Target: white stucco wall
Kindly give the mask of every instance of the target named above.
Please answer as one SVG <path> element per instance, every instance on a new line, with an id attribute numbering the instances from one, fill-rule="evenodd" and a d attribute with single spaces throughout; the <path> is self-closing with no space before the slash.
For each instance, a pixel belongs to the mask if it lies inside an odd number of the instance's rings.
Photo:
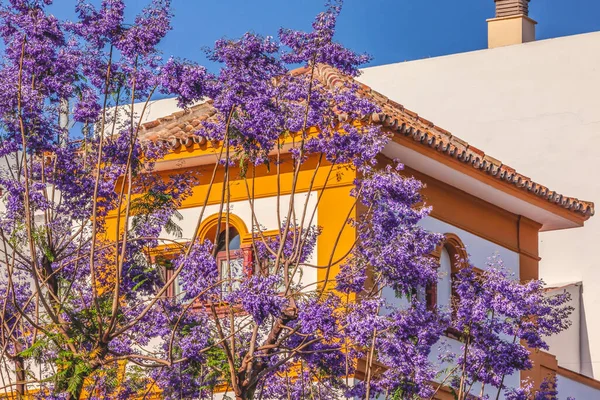
<path id="1" fill-rule="evenodd" d="M 114 107 L 109 108 L 106 113 L 105 130 L 105 137 L 113 133 L 118 133 L 118 129 L 122 129 L 122 123 L 128 123 L 132 114 L 134 117 L 134 123 L 144 123 L 156 120 L 160 118 L 168 116 L 176 112 L 181 111 L 177 104 L 177 98 L 155 99 L 148 101 L 137 102 L 132 105 L 128 104 L 119 106 L 119 111 L 116 117 L 117 122 L 115 127 L 115 118 Z M 190 105 L 191 106 L 205 102 L 203 100 Z M 95 129 L 100 130 L 100 124 Z"/>
<path id="2" fill-rule="evenodd" d="M 586 34 L 410 62 L 367 68 L 359 80 L 496 158 L 556 191 L 600 204 L 600 180 L 598 175 L 600 160 L 600 32 Z M 600 235 L 600 216 L 587 221 L 585 228 L 542 233 L 540 237 L 540 275 L 549 284 L 583 281 L 582 311 L 585 316 L 581 350 L 582 373 L 600 377 L 600 320 L 593 311 L 600 305 L 600 264 L 596 252 Z"/>
<path id="3" fill-rule="evenodd" d="M 566 291 L 569 293 L 571 298 L 568 304 L 574 309 L 570 316 L 571 326 L 561 333 L 545 338 L 553 353 L 557 358 L 559 366 L 581 374 L 581 351 L 582 342 L 581 338 L 582 324 L 581 295 L 582 286 L 580 282 L 576 283 L 561 285 L 548 291 L 549 296 L 557 295 Z"/>
<path id="4" fill-rule="evenodd" d="M 598 390 L 571 379 L 563 376 L 557 373 L 558 400 L 566 400 L 571 397 L 577 400 L 587 400 L 600 399 L 600 390 Z"/>

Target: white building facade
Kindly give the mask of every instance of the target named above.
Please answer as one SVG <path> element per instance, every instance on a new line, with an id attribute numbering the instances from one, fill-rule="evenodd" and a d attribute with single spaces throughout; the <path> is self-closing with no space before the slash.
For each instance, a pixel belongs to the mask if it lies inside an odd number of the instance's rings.
<path id="1" fill-rule="evenodd" d="M 491 49 L 375 67 L 365 69 L 359 80 L 393 100 L 421 114 L 475 146 L 485 149 L 503 162 L 562 193 L 574 193 L 590 201 L 600 201 L 600 152 L 600 32 L 526 43 L 531 37 L 520 36 L 514 26 L 506 25 L 499 32 L 497 25 L 508 19 L 527 23 L 531 19 L 522 13 L 488 20 Z M 600 221 L 592 217 L 584 229 L 557 230 L 540 234 L 540 277 L 551 287 L 569 286 L 576 296 L 577 313 L 567 341 L 553 340 L 551 352 L 557 355 L 559 366 L 596 379 L 600 376 L 600 319 L 593 310 L 600 305 L 600 264 L 596 252 L 600 238 Z M 527 3 L 527 0 L 506 0 L 506 3 Z M 572 383 L 566 378 L 561 378 L 566 387 Z M 507 34 L 509 39 L 496 37 Z"/>

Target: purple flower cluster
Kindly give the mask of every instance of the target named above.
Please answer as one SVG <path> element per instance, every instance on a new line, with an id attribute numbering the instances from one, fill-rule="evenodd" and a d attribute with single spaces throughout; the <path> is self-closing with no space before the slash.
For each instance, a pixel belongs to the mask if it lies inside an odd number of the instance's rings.
<path id="1" fill-rule="evenodd" d="M 200 301 L 212 299 L 219 295 L 218 276 L 218 270 L 215 260 L 212 256 L 212 243 L 207 241 L 204 243 L 196 243 L 192 248 L 188 255 L 183 254 L 174 260 L 173 265 L 174 269 L 181 269 L 180 276 L 180 287 L 184 294 L 183 301 L 189 301 L 195 299 Z"/>
<path id="2" fill-rule="evenodd" d="M 167 94 L 178 93 L 178 105 L 183 108 L 201 100 L 209 91 L 210 78 L 209 74 L 205 68 L 184 60 L 178 60 L 171 57 L 162 68 L 161 73 L 161 92 Z"/>
<path id="3" fill-rule="evenodd" d="M 282 280 L 276 275 L 266 277 L 254 276 L 242 282 L 238 288 L 226 296 L 225 300 L 235 304 L 240 304 L 245 311 L 252 316 L 255 322 L 260 325 L 270 316 L 277 317 L 280 315 L 281 311 L 288 301 L 284 298 L 279 296 L 279 288 Z"/>
<path id="4" fill-rule="evenodd" d="M 125 1 L 105 0 L 97 7 L 86 1 L 79 1 L 76 8 L 79 20 L 72 22 L 59 20 L 45 9 L 52 1 L 12 0 L 0 5 L 0 37 L 4 44 L 0 70 L 0 142 L 5 163 L 0 167 L 0 183 L 4 193 L 0 225 L 4 247 L 3 270 L 8 274 L 0 289 L 5 300 L 2 334 L 19 365 L 16 349 L 22 353 L 23 365 L 41 364 L 46 371 L 40 393 L 47 397 L 79 396 L 89 375 L 101 370 L 92 393 L 97 398 L 126 398 L 137 387 L 125 378 L 121 389 L 114 391 L 114 379 L 118 365 L 116 361 L 104 363 L 107 358 L 136 357 L 148 356 L 140 350 L 155 338 L 166 337 L 171 322 L 165 315 L 166 302 L 160 299 L 147 309 L 149 295 L 154 297 L 164 283 L 164 273 L 150 261 L 149 249 L 157 247 L 163 230 L 176 229 L 177 210 L 197 181 L 188 174 L 164 178 L 151 173 L 152 157 L 161 154 L 148 152 L 142 161 L 142 150 L 137 138 L 137 115 L 119 115 L 120 107 L 133 99 L 144 99 L 158 87 L 164 92 L 180 95 L 183 102 L 187 102 L 192 84 L 173 86 L 158 67 L 162 64 L 156 46 L 170 28 L 171 11 L 169 1 L 153 1 L 128 27 L 124 19 Z M 106 220 L 112 215 L 119 221 L 115 224 Z M 128 188 L 127 176 L 136 181 Z M 186 69 L 184 79 L 193 79 Z"/>
<path id="5" fill-rule="evenodd" d="M 505 399 L 512 400 L 543 400 L 558 399 L 558 386 L 555 378 L 547 378 L 542 381 L 538 390 L 534 390 L 532 383 L 527 381 L 523 382 L 521 387 L 507 390 L 505 394 Z M 566 400 L 574 400 L 574 398 L 569 396 Z"/>
<path id="6" fill-rule="evenodd" d="M 529 355 L 532 350 L 548 348 L 544 337 L 558 333 L 570 325 L 568 317 L 573 309 L 567 303 L 570 295 L 566 292 L 550 297 L 544 293 L 542 281 L 533 280 L 522 284 L 504 268 L 501 261 L 492 257 L 485 271 L 477 272 L 472 266 L 466 267 L 458 272 L 454 285 L 456 295 L 451 328 L 462 335 L 463 346 L 460 354 L 457 355 L 457 362 L 464 372 L 463 386 L 469 387 L 475 382 L 480 382 L 503 390 L 505 378 L 521 370 L 531 369 L 532 365 Z"/>
<path id="7" fill-rule="evenodd" d="M 359 234 L 359 241 L 353 256 L 342 269 L 342 291 L 348 291 L 350 284 L 360 289 L 356 282 L 348 280 L 348 269 L 358 274 L 360 284 L 367 268 L 371 268 L 381 285 L 388 286 L 397 292 L 408 295 L 416 288 L 423 287 L 437 280 L 437 263 L 430 255 L 441 241 L 442 236 L 429 232 L 416 224 L 429 214 L 430 208 L 417 205 L 423 201 L 419 193 L 423 183 L 413 178 L 404 177 L 389 166 L 382 170 L 375 170 L 356 183 L 355 195 L 370 211 L 354 222 Z"/>
<path id="8" fill-rule="evenodd" d="M 347 49 L 340 44 L 333 41 L 337 20 L 342 8 L 342 0 L 329 0 L 326 11 L 319 14 L 313 23 L 313 32 L 305 32 L 288 29 L 280 29 L 280 36 L 282 43 L 290 48 L 289 52 L 284 54 L 283 59 L 288 63 L 294 64 L 299 63 L 305 63 L 309 64 L 320 63 L 333 66 L 348 75 L 355 76 L 359 74 L 358 67 L 368 62 L 371 58 L 367 55 L 358 55 Z"/>

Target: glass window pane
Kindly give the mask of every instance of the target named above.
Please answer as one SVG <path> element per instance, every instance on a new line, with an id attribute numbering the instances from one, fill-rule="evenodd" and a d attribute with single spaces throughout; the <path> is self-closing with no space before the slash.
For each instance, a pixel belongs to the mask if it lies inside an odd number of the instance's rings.
<path id="1" fill-rule="evenodd" d="M 221 274 L 221 279 L 224 280 L 222 287 L 222 293 L 228 293 L 240 287 L 240 282 L 244 277 L 243 262 L 243 258 L 231 258 L 228 263 L 226 259 L 222 259 L 220 264 Z"/>
<path id="2" fill-rule="evenodd" d="M 228 236 L 229 242 L 228 250 L 240 250 L 240 236 L 238 232 L 234 227 L 230 227 Z M 217 247 L 219 252 L 227 250 L 226 245 L 227 231 L 222 231 L 219 235 L 218 245 Z"/>
<path id="3" fill-rule="evenodd" d="M 181 286 L 180 279 L 180 278 L 178 275 L 175 280 L 174 291 L 174 295 L 179 299 L 183 298 L 184 294 L 184 292 Z"/>
<path id="4" fill-rule="evenodd" d="M 233 236 L 230 235 L 229 250 L 239 250 L 240 248 L 240 235 L 239 235 L 236 230 L 236 234 Z"/>

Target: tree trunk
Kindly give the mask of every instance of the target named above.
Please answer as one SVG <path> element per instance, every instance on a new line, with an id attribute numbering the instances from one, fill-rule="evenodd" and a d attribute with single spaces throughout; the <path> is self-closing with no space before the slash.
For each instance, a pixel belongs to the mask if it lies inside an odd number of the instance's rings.
<path id="1" fill-rule="evenodd" d="M 21 344 L 17 339 L 14 342 L 16 356 L 13 359 L 15 369 L 16 389 L 16 396 L 17 400 L 22 400 L 25 398 L 26 384 L 26 371 L 24 358 L 18 355 L 24 350 Z"/>
<path id="2" fill-rule="evenodd" d="M 249 359 L 244 361 L 237 374 L 238 389 L 235 395 L 237 400 L 252 400 L 256 391 L 258 383 L 257 376 L 267 368 L 265 361 L 256 361 L 249 357 Z M 263 344 L 267 346 L 276 344 L 283 330 L 283 326 L 298 318 L 298 310 L 294 301 L 292 300 L 290 306 L 283 311 L 282 314 L 276 321 Z M 267 355 L 273 352 L 275 348 L 270 348 L 263 353 Z"/>
<path id="3" fill-rule="evenodd" d="M 242 386 L 239 388 L 240 392 L 235 394 L 235 396 L 236 400 L 250 400 L 254 399 L 254 397 L 256 390 L 256 385 L 252 385 L 247 387 Z"/>
<path id="4" fill-rule="evenodd" d="M 26 372 L 24 359 L 20 356 L 16 356 L 14 360 L 15 367 L 16 387 L 16 396 L 17 400 L 21 400 L 25 399 L 25 395 L 26 387 L 25 383 L 26 381 Z"/>

